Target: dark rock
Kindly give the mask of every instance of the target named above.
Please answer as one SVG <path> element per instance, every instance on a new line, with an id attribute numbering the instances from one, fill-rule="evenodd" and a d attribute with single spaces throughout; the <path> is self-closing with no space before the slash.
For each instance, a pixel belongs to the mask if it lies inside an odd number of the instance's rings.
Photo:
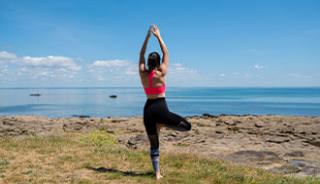
<path id="1" fill-rule="evenodd" d="M 271 172 L 273 172 L 281 174 L 286 174 L 297 173 L 301 171 L 302 170 L 298 167 L 291 165 L 287 165 L 289 164 L 278 167 L 270 169 Z"/>
<path id="2" fill-rule="evenodd" d="M 9 120 L 10 119 L 6 119 L 2 121 L 3 125 L 9 125 L 9 126 L 17 124 L 17 122 Z"/>
<path id="3" fill-rule="evenodd" d="M 299 134 L 306 135 L 306 132 L 304 131 L 302 131 L 298 133 L 301 133 Z"/>
<path id="4" fill-rule="evenodd" d="M 129 148 L 136 149 L 138 148 L 136 144 L 136 142 L 134 142 L 134 141 L 129 139 L 127 143 L 127 145 Z"/>
<path id="5" fill-rule="evenodd" d="M 126 130 L 128 131 L 126 132 L 134 133 L 138 133 L 136 132 L 142 133 L 143 131 L 139 129 L 135 128 L 128 127 Z"/>
<path id="6" fill-rule="evenodd" d="M 306 142 L 310 144 L 311 145 L 318 147 L 320 147 L 320 140 L 307 140 Z"/>
<path id="7" fill-rule="evenodd" d="M 298 167 L 301 171 L 302 172 L 307 175 L 312 176 L 319 176 L 320 174 L 320 164 L 319 162 L 303 160 L 290 160 L 288 163 L 293 166 Z"/>
<path id="8" fill-rule="evenodd" d="M 203 143 L 207 141 L 204 140 L 198 140 L 194 143 Z"/>
<path id="9" fill-rule="evenodd" d="M 173 132 L 170 132 L 170 134 L 169 132 L 167 136 L 176 137 L 177 137 L 177 134 Z"/>
<path id="10" fill-rule="evenodd" d="M 293 152 L 286 153 L 285 156 L 294 157 L 303 157 L 304 155 L 305 154 L 301 151 L 291 151 Z"/>
<path id="11" fill-rule="evenodd" d="M 263 121 L 259 121 L 255 123 L 255 127 L 260 128 L 266 126 L 266 122 L 265 124 Z"/>
<path id="12" fill-rule="evenodd" d="M 248 164 L 253 163 L 261 165 L 262 164 L 269 164 L 277 162 L 281 162 L 282 160 L 276 153 L 269 151 L 261 151 L 247 150 L 245 151 L 238 151 L 231 154 L 227 156 L 227 159 L 230 160 L 237 162 L 242 163 Z"/>
<path id="13" fill-rule="evenodd" d="M 106 132 L 111 134 L 115 134 L 115 131 L 113 130 L 106 130 Z"/>
<path id="14" fill-rule="evenodd" d="M 199 135 L 200 134 L 199 129 L 193 128 L 194 132 L 195 135 Z"/>
<path id="15" fill-rule="evenodd" d="M 223 121 L 226 125 L 233 126 L 234 126 L 241 123 L 241 121 L 237 120 L 227 120 Z"/>
<path id="16" fill-rule="evenodd" d="M 114 119 L 110 121 L 113 123 L 118 123 L 127 121 L 128 120 L 120 119 Z"/>
<path id="17" fill-rule="evenodd" d="M 197 115 L 192 115 L 188 116 L 185 116 L 185 119 L 189 120 L 195 118 L 193 119 L 198 119 L 203 118 L 203 116 Z"/>
<path id="18" fill-rule="evenodd" d="M 216 124 L 216 126 L 222 126 L 224 124 L 221 122 L 219 120 Z"/>
<path id="19" fill-rule="evenodd" d="M 294 135 L 295 131 L 294 133 L 294 128 L 287 128 L 289 129 L 281 130 L 280 129 L 280 133 L 285 134 L 290 134 Z"/>
<path id="20" fill-rule="evenodd" d="M 74 131 L 78 131 L 82 129 L 82 128 L 86 126 L 86 123 L 84 122 L 74 122 L 70 123 L 64 123 L 63 126 L 63 130 L 67 132 Z"/>
<path id="21" fill-rule="evenodd" d="M 266 138 L 266 142 L 270 142 L 280 144 L 280 143 L 289 142 L 290 140 L 290 138 L 281 136 L 270 136 Z"/>
<path id="22" fill-rule="evenodd" d="M 6 128 L 8 129 L 3 129 L 0 133 L 1 135 L 8 136 L 14 136 L 29 135 L 34 135 L 34 131 L 32 130 L 21 129 L 13 128 Z"/>
<path id="23" fill-rule="evenodd" d="M 208 114 L 210 113 L 203 113 L 202 116 L 212 118 L 217 118 L 219 116 Z"/>
<path id="24" fill-rule="evenodd" d="M 259 134 L 260 132 L 253 129 L 249 129 L 248 131 L 247 129 L 247 133 L 252 135 L 253 134 Z"/>
<path id="25" fill-rule="evenodd" d="M 120 138 L 117 138 L 118 143 L 123 144 L 125 144 L 127 141 L 127 139 L 122 137 L 118 137 Z"/>
<path id="26" fill-rule="evenodd" d="M 232 126 L 227 128 L 229 129 L 227 130 L 235 132 L 240 132 L 240 129 L 237 127 Z"/>
<path id="27" fill-rule="evenodd" d="M 275 133 L 274 136 L 284 137 L 288 137 L 288 134 L 281 132 L 279 133 Z"/>
<path id="28" fill-rule="evenodd" d="M 147 139 L 145 135 L 144 134 L 140 134 L 134 137 L 129 138 L 126 145 L 127 147 L 132 149 L 136 149 L 139 147 L 137 146 L 147 142 Z"/>

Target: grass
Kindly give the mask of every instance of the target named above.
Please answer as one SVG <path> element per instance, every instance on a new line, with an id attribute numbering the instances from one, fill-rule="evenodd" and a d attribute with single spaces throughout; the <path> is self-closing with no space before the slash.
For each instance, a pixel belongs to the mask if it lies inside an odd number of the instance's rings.
<path id="1" fill-rule="evenodd" d="M 90 133 L 82 134 L 66 134 L 62 136 L 53 136 L 41 137 L 33 136 L 22 138 L 0 138 L 0 183 L 74 183 L 87 184 L 110 183 L 155 183 L 148 152 L 131 150 L 117 144 L 116 138 L 112 135 L 100 130 L 95 130 Z M 240 183 L 249 184 L 281 184 L 292 183 L 296 184 L 315 183 L 320 183 L 320 179 L 312 177 L 296 178 L 273 174 L 259 169 L 255 169 L 234 165 L 220 160 L 199 158 L 193 155 L 183 154 L 169 154 L 161 153 L 161 167 L 165 176 L 160 183 L 190 183 L 194 184 L 199 183 L 234 184 Z"/>

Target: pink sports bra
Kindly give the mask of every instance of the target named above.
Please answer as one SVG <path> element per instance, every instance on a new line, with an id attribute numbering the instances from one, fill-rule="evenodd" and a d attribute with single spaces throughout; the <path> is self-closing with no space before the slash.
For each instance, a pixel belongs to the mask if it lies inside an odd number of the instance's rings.
<path id="1" fill-rule="evenodd" d="M 156 72 L 156 70 L 152 70 L 148 75 L 149 85 L 149 87 L 144 88 L 144 90 L 147 95 L 151 95 L 152 94 L 154 95 L 164 93 L 166 89 L 165 86 L 165 84 L 164 84 L 161 86 L 156 87 L 152 87 L 153 81 L 154 80 L 152 80 Z"/>

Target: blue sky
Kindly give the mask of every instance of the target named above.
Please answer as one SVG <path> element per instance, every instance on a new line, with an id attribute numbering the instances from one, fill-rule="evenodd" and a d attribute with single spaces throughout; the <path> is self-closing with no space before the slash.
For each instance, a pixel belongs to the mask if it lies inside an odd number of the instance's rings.
<path id="1" fill-rule="evenodd" d="M 170 66 L 167 80 L 168 86 L 211 86 L 215 87 L 226 86 L 320 86 L 320 1 L 314 0 L 265 0 L 227 1 L 207 0 L 165 1 L 121 0 L 95 1 L 73 0 L 63 1 L 39 0 L 35 1 L 0 0 L 0 87 L 49 87 L 68 86 L 72 87 L 109 86 L 141 86 L 137 71 L 138 54 L 147 30 L 151 24 L 157 24 L 170 51 Z M 147 52 L 160 50 L 155 38 L 151 38 Z"/>

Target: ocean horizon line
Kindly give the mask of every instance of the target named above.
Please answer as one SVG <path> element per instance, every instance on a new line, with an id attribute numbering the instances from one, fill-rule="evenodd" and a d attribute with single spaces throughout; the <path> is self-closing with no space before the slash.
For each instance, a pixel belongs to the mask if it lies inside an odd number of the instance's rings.
<path id="1" fill-rule="evenodd" d="M 320 86 L 170 86 L 169 89 L 172 88 L 202 88 L 221 89 L 233 89 L 231 88 L 238 89 L 249 89 L 247 88 L 256 89 L 260 88 L 271 89 L 282 89 L 289 88 L 293 89 L 310 88 L 308 89 L 315 88 L 320 88 Z M 142 88 L 142 86 L 66 86 L 48 87 L 45 86 L 41 87 L 29 86 L 27 87 L 0 87 L 0 89 L 110 89 L 115 88 L 113 89 L 124 88 L 131 88 L 135 89 Z"/>

